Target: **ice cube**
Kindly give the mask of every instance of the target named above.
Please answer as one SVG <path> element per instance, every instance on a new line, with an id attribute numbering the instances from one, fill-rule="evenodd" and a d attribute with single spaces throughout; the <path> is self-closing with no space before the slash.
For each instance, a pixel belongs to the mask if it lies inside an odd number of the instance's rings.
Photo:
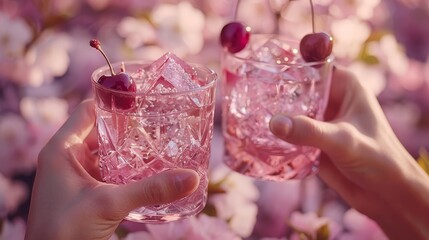
<path id="1" fill-rule="evenodd" d="M 320 74 L 318 69 L 310 66 L 306 66 L 304 63 L 302 66 L 296 66 L 285 69 L 281 74 L 281 80 L 285 81 L 294 82 L 316 82 L 320 80 Z"/>
<path id="2" fill-rule="evenodd" d="M 250 52 L 249 59 L 254 60 L 265 63 L 278 64 L 285 64 L 290 63 L 296 60 L 297 50 L 275 39 L 269 39 L 263 44 L 259 47 Z"/>
<path id="3" fill-rule="evenodd" d="M 194 69 L 189 65 L 181 59 L 172 53 L 168 52 L 160 58 L 152 63 L 149 67 L 146 72 L 148 80 L 151 86 L 148 88 L 149 92 L 154 93 L 166 93 L 171 92 L 184 91 L 192 89 L 199 87 L 199 86 L 196 80 L 196 73 Z"/>
<path id="4" fill-rule="evenodd" d="M 290 46 L 275 39 L 269 39 L 261 45 L 255 47 L 251 50 L 249 54 L 248 59 L 252 60 L 245 64 L 247 66 L 244 67 L 247 77 L 252 78 L 256 78 L 261 81 L 270 82 L 277 82 L 285 77 L 282 76 L 287 68 L 287 64 L 295 63 L 297 58 L 297 53 L 298 51 Z"/>
<path id="5" fill-rule="evenodd" d="M 166 154 L 168 157 L 172 157 L 176 156 L 179 152 L 179 149 L 176 142 L 172 140 L 170 140 L 170 141 L 167 145 L 166 150 L 165 148 Z"/>
<path id="6" fill-rule="evenodd" d="M 298 50 L 280 40 L 271 38 L 260 45 L 254 46 L 250 52 L 248 57 L 251 61 L 245 64 L 246 75 L 251 78 L 256 78 L 266 82 L 302 82 L 319 81 L 320 77 L 319 70 L 310 66 L 307 66 L 305 62 L 300 58 Z"/>

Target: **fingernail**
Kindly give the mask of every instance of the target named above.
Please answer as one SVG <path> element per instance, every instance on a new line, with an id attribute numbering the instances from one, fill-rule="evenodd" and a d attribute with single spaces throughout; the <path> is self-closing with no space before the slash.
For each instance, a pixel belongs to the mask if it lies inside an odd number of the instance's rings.
<path id="1" fill-rule="evenodd" d="M 276 115 L 272 117 L 270 121 L 270 129 L 273 134 L 280 138 L 285 138 L 289 133 L 292 127 L 292 122 L 291 118 L 288 117 L 283 115 Z"/>
<path id="2" fill-rule="evenodd" d="M 178 172 L 174 175 L 175 181 L 175 185 L 179 192 L 188 192 L 192 191 L 193 192 L 197 187 L 199 183 L 199 178 L 196 172 L 191 170 L 182 170 Z"/>

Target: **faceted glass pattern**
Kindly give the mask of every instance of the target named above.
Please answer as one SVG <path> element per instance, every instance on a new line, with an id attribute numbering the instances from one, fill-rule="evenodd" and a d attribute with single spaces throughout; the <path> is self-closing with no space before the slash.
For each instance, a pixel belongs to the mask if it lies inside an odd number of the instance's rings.
<path id="1" fill-rule="evenodd" d="M 232 54 L 225 52 L 222 58 L 222 88 L 223 100 L 222 104 L 223 132 L 225 140 L 225 154 L 224 161 L 227 166 L 242 174 L 257 178 L 276 181 L 281 181 L 289 179 L 300 179 L 314 173 L 317 169 L 320 150 L 313 147 L 293 145 L 277 138 L 269 131 L 269 121 L 273 115 L 281 113 L 288 115 L 305 115 L 322 121 L 326 107 L 330 86 L 332 70 L 332 58 L 326 61 L 314 63 L 307 63 L 301 59 L 296 47 L 298 43 L 281 39 L 277 36 L 259 35 L 253 34 L 247 48 L 236 54 Z"/>
<path id="2" fill-rule="evenodd" d="M 95 71 L 93 75 L 93 86 L 96 103 L 97 126 L 99 139 L 99 149 L 101 176 L 106 183 L 123 184 L 139 180 L 170 169 L 179 168 L 193 169 L 200 175 L 200 184 L 197 190 L 189 196 L 169 204 L 143 207 L 132 211 L 126 219 L 139 222 L 163 222 L 176 220 L 199 212 L 204 208 L 207 198 L 208 179 L 207 175 L 210 153 L 210 145 L 213 132 L 214 101 L 216 81 L 216 74 L 205 67 L 198 65 L 189 65 L 172 54 L 168 53 L 153 63 L 147 64 L 136 62 L 125 62 L 126 72 L 130 74 L 137 85 L 137 93 L 113 92 L 110 104 L 106 104 L 101 96 L 106 91 L 111 91 L 100 86 L 96 81 L 102 74 L 108 74 L 108 68 L 104 67 Z M 114 97 L 124 97 L 133 98 L 135 103 L 131 109 L 123 110 L 115 107 Z"/>

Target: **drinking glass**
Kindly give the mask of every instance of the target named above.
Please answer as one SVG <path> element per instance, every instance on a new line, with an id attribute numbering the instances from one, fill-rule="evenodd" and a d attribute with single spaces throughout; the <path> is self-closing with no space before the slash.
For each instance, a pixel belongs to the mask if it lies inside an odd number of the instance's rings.
<path id="1" fill-rule="evenodd" d="M 221 62 L 222 68 L 222 121 L 223 135 L 225 139 L 225 150 L 224 163 L 233 170 L 248 176 L 266 180 L 281 181 L 292 179 L 301 179 L 316 172 L 318 168 L 320 149 L 308 146 L 299 146 L 283 141 L 272 134 L 269 129 L 269 121 L 274 114 L 283 114 L 291 116 L 304 115 L 322 121 L 327 104 L 329 94 L 333 64 L 332 56 L 321 62 L 305 62 L 300 56 L 298 50 L 299 42 L 283 38 L 277 35 L 264 35 L 252 34 L 249 44 L 244 50 L 234 54 L 224 51 Z"/>
<path id="2" fill-rule="evenodd" d="M 201 179 L 196 191 L 190 195 L 174 202 L 166 204 L 141 207 L 129 213 L 126 219 L 133 221 L 151 223 L 166 222 L 180 219 L 184 217 L 196 214 L 204 208 L 207 198 L 208 178 L 207 174 L 210 154 L 210 145 L 213 133 L 214 99 L 217 76 L 213 71 L 201 65 L 194 64 L 190 65 L 181 72 L 192 69 L 198 82 L 191 88 L 171 91 L 167 91 L 168 85 L 165 78 L 160 75 L 159 79 L 160 83 L 147 83 L 149 78 L 157 73 L 147 73 L 154 70 L 152 64 L 148 62 L 125 62 L 123 66 L 114 63 L 114 69 L 118 72 L 125 67 L 126 71 L 136 83 L 138 92 L 123 92 L 106 88 L 100 85 L 97 81 L 101 75 L 110 75 L 108 66 L 104 66 L 94 71 L 92 75 L 92 83 L 94 96 L 96 104 L 96 125 L 98 132 L 99 152 L 101 175 L 104 182 L 115 184 L 126 184 L 130 182 L 137 181 L 171 169 L 182 168 L 195 170 Z M 155 84 L 164 85 L 165 91 L 154 92 L 148 91 Z M 131 107 L 124 110 L 124 102 Z M 177 80 L 181 76 L 173 74 Z"/>

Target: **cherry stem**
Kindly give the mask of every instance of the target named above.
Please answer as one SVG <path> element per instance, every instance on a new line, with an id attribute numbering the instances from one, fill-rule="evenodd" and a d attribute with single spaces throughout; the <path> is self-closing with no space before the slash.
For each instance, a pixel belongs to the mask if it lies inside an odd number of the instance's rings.
<path id="1" fill-rule="evenodd" d="M 107 56 L 104 52 L 101 47 L 100 41 L 96 40 L 98 39 L 93 39 L 89 41 L 90 45 L 90 46 L 96 49 L 100 52 L 101 52 L 101 53 L 105 59 L 108 65 L 112 76 L 116 75 L 115 74 L 111 64 Z"/>
<path id="2" fill-rule="evenodd" d="M 315 33 L 315 24 L 314 13 L 314 9 L 312 0 L 308 0 L 310 1 L 311 12 L 312 22 L 312 32 Z"/>
<path id="3" fill-rule="evenodd" d="M 235 9 L 233 15 L 233 21 L 236 21 L 238 16 L 238 9 L 240 4 L 240 0 L 237 0 L 236 2 Z"/>
<path id="4" fill-rule="evenodd" d="M 98 45 L 97 50 L 99 50 L 107 62 L 108 65 L 112 76 L 116 74 L 115 73 L 111 64 L 107 56 L 102 49 L 100 45 L 99 47 Z"/>
<path id="5" fill-rule="evenodd" d="M 279 23 L 281 16 L 282 7 L 279 8 L 281 9 L 274 9 L 273 4 L 271 0 L 268 1 L 269 7 L 273 15 L 274 25 L 273 33 L 275 34 L 279 34 L 280 30 L 280 23 Z"/>

